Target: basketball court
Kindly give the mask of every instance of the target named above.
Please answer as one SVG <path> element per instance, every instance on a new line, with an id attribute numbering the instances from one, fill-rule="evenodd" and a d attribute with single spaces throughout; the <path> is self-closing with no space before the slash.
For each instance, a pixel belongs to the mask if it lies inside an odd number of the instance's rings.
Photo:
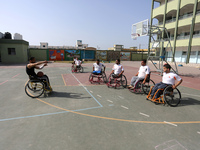
<path id="1" fill-rule="evenodd" d="M 92 70 L 92 63 L 83 64 L 84 69 L 84 73 L 71 73 L 70 68 L 72 64 L 60 63 L 53 63 L 42 69 L 49 77 L 54 92 L 46 96 L 43 95 L 38 98 L 31 98 L 26 95 L 24 89 L 25 85 L 28 80 L 28 77 L 25 72 L 25 66 L 1 66 L 0 79 L 1 102 L 0 117 L 1 137 L 0 144 L 2 149 L 13 150 L 17 150 L 28 149 L 32 150 L 57 149 L 67 149 L 71 150 L 78 149 L 114 149 L 118 150 L 125 149 L 146 149 L 150 150 L 171 149 L 198 149 L 200 146 L 200 120 L 199 113 L 200 97 L 199 93 L 200 87 L 194 86 L 200 84 L 200 78 L 193 79 L 189 77 L 184 77 L 184 82 L 177 88 L 181 91 L 182 97 L 181 103 L 177 107 L 173 107 L 158 105 L 146 100 L 146 95 L 136 94 L 131 93 L 128 89 L 120 88 L 116 89 L 110 88 L 103 84 L 92 84 L 87 80 Z M 140 62 L 121 62 L 125 69 L 125 75 L 129 83 L 132 77 L 138 70 Z M 114 63 L 106 63 L 106 74 L 108 76 Z M 161 76 L 156 75 L 152 75 L 152 78 L 156 83 L 161 81 Z"/>

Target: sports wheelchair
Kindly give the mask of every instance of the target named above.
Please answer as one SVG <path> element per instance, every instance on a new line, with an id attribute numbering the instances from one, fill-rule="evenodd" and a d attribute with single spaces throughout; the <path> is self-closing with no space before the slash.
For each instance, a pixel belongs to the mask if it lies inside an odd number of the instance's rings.
<path id="1" fill-rule="evenodd" d="M 150 79 L 150 74 L 149 74 L 146 80 L 145 84 L 143 84 L 144 79 L 137 81 L 136 85 L 135 83 L 135 88 L 133 89 L 129 89 L 130 92 L 135 93 L 143 93 L 147 95 L 148 95 L 148 94 L 152 85 L 153 87 L 155 85 L 154 81 Z"/>
<path id="2" fill-rule="evenodd" d="M 110 74 L 112 75 L 109 75 L 107 85 L 109 87 L 114 87 L 116 89 L 118 87 L 123 86 L 121 87 L 126 88 L 127 84 L 127 80 L 125 76 L 123 75 L 122 75 L 119 77 L 113 77 L 114 74 Z"/>
<path id="3" fill-rule="evenodd" d="M 166 88 L 162 89 L 158 89 L 155 93 L 153 97 L 151 97 L 151 93 L 154 86 L 152 86 L 148 94 L 146 99 L 151 101 L 155 103 L 156 105 L 159 104 L 165 104 L 163 105 L 167 104 L 172 107 L 174 107 L 178 106 L 178 105 L 180 102 L 181 98 L 181 94 L 179 90 L 177 88 L 173 89 L 171 85 L 168 85 Z M 158 92 L 162 92 L 159 94 L 161 94 L 159 98 L 155 98 L 155 96 L 157 93 Z"/>
<path id="4" fill-rule="evenodd" d="M 48 91 L 48 93 L 52 92 L 52 89 L 49 82 L 48 82 L 43 79 L 37 79 L 30 77 L 29 76 L 29 80 L 25 86 L 25 93 L 30 97 L 35 98 L 40 97 L 45 91 L 45 96 Z M 45 82 L 47 82 L 49 89 L 46 88 Z"/>
<path id="5" fill-rule="evenodd" d="M 80 65 L 75 68 L 74 65 L 73 63 L 71 69 L 72 73 L 74 73 L 78 72 L 83 73 L 84 70 L 82 66 Z"/>
<path id="6" fill-rule="evenodd" d="M 94 83 L 99 83 L 97 84 L 103 83 L 107 83 L 107 79 L 106 75 L 104 71 L 102 71 L 102 72 L 98 74 L 96 73 L 97 74 L 91 73 L 89 77 L 89 81 L 91 84 Z"/>

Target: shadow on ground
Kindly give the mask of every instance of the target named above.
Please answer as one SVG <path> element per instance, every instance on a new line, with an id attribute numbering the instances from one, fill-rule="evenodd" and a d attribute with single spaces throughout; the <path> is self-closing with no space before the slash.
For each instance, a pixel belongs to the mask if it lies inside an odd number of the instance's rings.
<path id="1" fill-rule="evenodd" d="M 61 97 L 66 98 L 81 99 L 87 99 L 92 97 L 83 97 L 83 94 L 79 93 L 73 93 L 61 92 L 53 91 L 53 92 L 48 94 L 47 98 L 50 97 L 48 98 L 55 97 Z"/>
<path id="2" fill-rule="evenodd" d="M 179 105 L 177 106 L 183 106 L 196 105 L 200 105 L 200 101 L 199 100 L 188 97 L 183 97 L 185 98 L 182 98 Z"/>

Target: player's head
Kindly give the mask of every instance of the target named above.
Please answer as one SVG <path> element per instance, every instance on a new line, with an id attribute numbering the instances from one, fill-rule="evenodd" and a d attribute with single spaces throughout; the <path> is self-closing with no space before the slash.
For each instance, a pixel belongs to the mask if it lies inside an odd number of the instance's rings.
<path id="1" fill-rule="evenodd" d="M 30 57 L 29 62 L 31 63 L 35 63 L 36 62 L 35 57 Z"/>
<path id="2" fill-rule="evenodd" d="M 120 64 L 120 59 L 117 59 L 116 62 L 116 64 Z"/>
<path id="3" fill-rule="evenodd" d="M 164 64 L 163 69 L 163 71 L 168 73 L 169 71 L 170 73 L 171 68 L 172 67 L 168 64 Z"/>
<path id="4" fill-rule="evenodd" d="M 146 59 L 142 59 L 141 64 L 143 66 L 147 65 L 146 64 Z"/>
<path id="5" fill-rule="evenodd" d="M 99 64 L 100 60 L 98 59 L 97 58 L 96 63 Z"/>

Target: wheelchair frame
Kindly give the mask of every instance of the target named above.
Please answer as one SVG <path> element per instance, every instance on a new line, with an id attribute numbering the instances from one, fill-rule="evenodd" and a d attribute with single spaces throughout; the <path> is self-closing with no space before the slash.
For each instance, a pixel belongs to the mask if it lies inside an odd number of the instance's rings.
<path id="1" fill-rule="evenodd" d="M 155 103 L 156 104 L 165 104 L 163 105 L 167 104 L 172 107 L 174 107 L 178 106 L 178 105 L 180 102 L 181 98 L 181 94 L 179 90 L 177 88 L 173 89 L 171 85 L 168 85 L 166 88 L 162 89 L 158 89 L 155 93 L 153 97 L 151 99 L 151 93 L 154 86 L 152 86 L 148 94 L 146 99 L 151 101 Z M 175 103 L 173 103 L 174 99 L 173 99 L 175 94 L 173 93 L 176 93 L 177 94 L 179 98 L 178 97 Z M 156 98 L 155 97 L 158 92 L 160 92 L 161 90 L 161 94 L 160 97 Z"/>
<path id="2" fill-rule="evenodd" d="M 48 91 L 49 93 L 52 92 L 52 88 L 49 83 L 47 83 L 50 89 L 51 90 L 46 89 L 44 82 L 47 82 L 42 80 L 43 79 L 37 79 L 31 78 L 33 79 L 29 78 L 29 80 L 25 86 L 25 93 L 30 97 L 35 98 L 40 97 L 44 92 L 45 96 Z"/>
<path id="3" fill-rule="evenodd" d="M 77 72 L 83 73 L 84 70 L 82 66 L 78 67 L 77 66 L 77 70 L 75 72 L 74 63 L 71 68 L 72 73 L 79 73 Z"/>
<path id="4" fill-rule="evenodd" d="M 96 83 L 100 84 L 101 83 L 107 83 L 107 78 L 105 72 L 100 73 L 102 74 L 95 74 L 91 73 L 89 77 L 89 81 L 91 84 Z M 97 80 L 94 80 L 94 78 L 97 78 Z M 103 80 L 102 81 L 102 79 L 103 79 Z"/>
<path id="5" fill-rule="evenodd" d="M 125 75 L 124 77 L 123 73 L 121 77 L 113 78 L 112 75 L 109 75 L 107 85 L 109 87 L 114 87 L 116 89 L 118 87 L 123 86 L 121 87 L 126 88 L 127 84 L 127 80 Z M 124 81 L 126 81 L 125 82 L 124 86 L 122 82 Z M 124 80 L 122 81 L 122 78 L 124 78 Z"/>
<path id="6" fill-rule="evenodd" d="M 142 93 L 142 92 L 147 95 L 148 95 L 149 92 L 151 87 L 150 87 L 149 83 L 152 82 L 153 84 L 154 85 L 155 85 L 154 81 L 150 79 L 147 79 L 144 85 L 142 82 L 145 80 L 143 79 L 141 80 L 140 80 L 134 85 L 136 85 L 134 89 L 129 89 L 130 92 L 135 93 Z M 149 89 L 148 91 L 147 89 L 148 87 Z M 146 91 L 145 89 L 146 88 Z"/>

